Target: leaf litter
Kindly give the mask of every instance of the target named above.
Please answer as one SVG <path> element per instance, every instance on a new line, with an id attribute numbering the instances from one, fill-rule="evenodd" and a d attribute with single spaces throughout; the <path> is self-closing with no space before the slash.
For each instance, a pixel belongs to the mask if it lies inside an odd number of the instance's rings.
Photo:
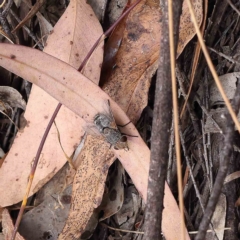
<path id="1" fill-rule="evenodd" d="M 85 144 L 80 154 L 79 158 L 84 161 L 80 163 L 75 179 L 73 199 L 72 206 L 77 206 L 76 209 L 79 208 L 79 213 L 70 214 L 68 221 L 72 221 L 80 216 L 82 222 L 74 226 L 73 232 L 69 231 L 70 234 L 73 234 L 77 227 L 81 226 L 80 231 L 76 233 L 77 236 L 84 231 L 87 221 L 90 217 L 91 213 L 100 203 L 102 198 L 102 194 L 104 190 L 105 181 L 108 169 L 115 158 L 115 156 L 119 156 L 126 170 L 127 170 L 140 193 L 145 194 L 143 184 L 147 179 L 146 174 L 147 170 L 146 161 L 140 158 L 141 161 L 137 162 L 141 167 L 145 168 L 142 176 L 146 177 L 145 180 L 134 178 L 134 170 L 139 169 L 139 167 L 135 166 L 130 156 L 133 154 L 132 159 L 136 156 L 135 147 L 135 143 L 141 143 L 141 139 L 131 139 L 129 142 L 129 154 L 121 151 L 110 152 L 108 144 L 100 138 L 95 136 L 87 136 Z M 157 53 L 155 57 L 153 56 L 149 65 L 145 65 L 138 69 L 135 67 L 133 59 L 129 58 L 132 65 L 128 65 L 128 62 L 125 63 L 127 75 L 124 71 L 122 74 L 126 77 L 126 86 L 123 86 L 116 81 L 117 76 L 124 84 L 124 79 L 119 73 L 121 69 L 124 70 L 124 64 L 119 60 L 115 60 L 114 65 L 113 72 L 118 74 L 114 77 L 110 76 L 113 80 L 108 80 L 102 83 L 103 89 L 121 106 L 123 110 L 127 111 L 128 115 L 134 123 L 140 116 L 141 111 L 147 100 L 141 100 L 143 104 L 134 104 L 134 101 L 138 103 L 141 95 L 146 98 L 150 82 L 144 86 L 144 78 L 150 78 L 153 74 L 156 68 L 154 60 L 157 61 Z M 141 9 L 147 16 L 148 7 L 152 10 L 154 9 L 150 2 L 140 4 L 129 16 L 130 25 L 126 29 L 126 33 L 124 33 L 121 47 L 125 48 L 128 52 L 132 49 L 136 51 L 139 47 L 133 47 L 135 42 L 141 39 L 142 35 L 147 34 L 151 36 L 154 41 L 154 37 L 151 31 L 145 33 L 145 29 L 149 30 L 149 27 L 145 27 L 140 20 L 142 16 L 139 13 L 138 20 L 142 26 L 137 26 L 133 24 L 136 17 L 133 15 Z M 128 118 L 121 118 L 121 114 L 118 114 L 113 102 L 113 110 L 117 123 L 124 124 L 124 120 Z M 90 205 L 84 209 L 88 213 L 84 216 L 80 208 L 81 204 L 86 203 L 91 198 Z M 69 106 L 72 110 L 84 116 L 84 112 L 78 111 L 77 107 Z M 119 50 L 119 55 L 114 59 L 123 59 L 124 53 L 120 54 L 124 50 Z M 135 72 L 131 73 L 131 67 L 137 72 L 140 72 L 140 76 L 135 76 Z M 143 151 L 149 160 L 149 152 L 143 148 Z M 67 100 L 62 96 L 57 98 L 65 103 Z M 131 133 L 132 127 L 131 125 L 125 129 Z M 137 30 L 136 33 L 141 33 L 141 36 L 131 34 Z M 98 104 L 95 111 L 99 111 L 101 107 Z M 120 97 L 125 93 L 126 99 Z M 83 195 L 87 193 L 86 199 L 83 199 Z M 115 81 L 114 83 L 111 88 L 110 82 Z M 92 170 L 89 170 L 89 164 L 91 164 Z M 196 219 L 199 219 L 200 214 L 199 212 Z M 127 43 L 125 47 L 124 43 L 125 38 Z M 44 60 L 50 61 L 49 58 L 44 58 Z M 118 223 L 120 223 L 121 214 L 119 217 Z M 133 82 L 135 78 L 140 80 Z M 94 117 L 94 112 L 90 114 Z M 90 192 L 90 188 L 93 193 L 92 195 Z M 141 68 L 144 69 L 141 74 Z M 167 231 L 164 233 L 168 236 Z M 126 89 L 130 89 L 129 93 Z M 92 119 L 90 115 L 88 119 Z M 123 159 L 130 160 L 128 162 Z M 103 160 L 103 155 L 106 158 Z M 49 174 L 44 175 L 49 177 Z M 96 93 L 102 94 L 103 93 L 95 92 Z M 101 148 L 103 151 L 99 152 Z M 66 86 L 70 87 L 70 84 Z M 56 97 L 58 94 L 56 91 Z M 103 95 L 107 99 L 106 95 Z M 81 183 L 78 185 L 75 183 Z M 73 72 L 71 73 L 75 76 Z M 64 230 L 62 235 L 64 235 Z"/>

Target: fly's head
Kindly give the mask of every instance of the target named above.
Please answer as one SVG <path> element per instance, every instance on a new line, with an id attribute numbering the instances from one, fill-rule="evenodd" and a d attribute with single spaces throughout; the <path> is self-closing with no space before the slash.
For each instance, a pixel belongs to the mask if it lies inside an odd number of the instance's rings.
<path id="1" fill-rule="evenodd" d="M 127 137 L 122 135 L 121 139 L 114 145 L 114 149 L 118 150 L 123 149 L 126 151 L 130 150 L 129 149 L 127 139 Z"/>
<path id="2" fill-rule="evenodd" d="M 102 135 L 103 135 L 108 143 L 110 143 L 110 145 L 114 147 L 114 149 L 118 150 L 123 149 L 127 151 L 129 150 L 127 142 L 127 137 L 123 135 L 122 134 L 118 129 L 110 128 L 104 128 Z"/>

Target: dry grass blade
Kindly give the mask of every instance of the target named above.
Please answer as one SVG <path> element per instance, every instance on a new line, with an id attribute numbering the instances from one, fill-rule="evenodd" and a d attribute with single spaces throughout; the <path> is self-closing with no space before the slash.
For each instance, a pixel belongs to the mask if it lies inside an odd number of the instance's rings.
<path id="1" fill-rule="evenodd" d="M 196 46 L 195 51 L 193 62 L 193 64 L 191 72 L 190 80 L 190 84 L 187 95 L 185 99 L 185 101 L 180 114 L 180 118 L 182 118 L 184 112 L 187 104 L 187 102 L 189 98 L 193 84 L 196 70 L 200 54 L 201 47 L 199 41 L 198 41 Z M 205 0 L 204 7 L 204 18 L 203 23 L 201 27 L 201 32 L 203 36 L 203 34 L 205 29 L 206 23 L 207 12 L 208 8 L 207 1 Z"/>
<path id="2" fill-rule="evenodd" d="M 174 36 L 173 17 L 172 0 L 168 0 L 168 4 L 169 26 L 169 40 L 170 50 L 171 72 L 172 88 L 173 106 L 173 113 L 174 123 L 175 145 L 176 153 L 177 165 L 177 169 L 178 189 L 179 201 L 181 217 L 181 239 L 184 240 L 185 238 L 185 233 L 184 212 L 183 191 L 181 160 L 180 140 L 179 131 L 179 122 L 178 101 L 178 94 L 176 78 L 175 69 L 175 49 Z"/>
<path id="3" fill-rule="evenodd" d="M 45 0 L 38 0 L 28 13 L 20 23 L 16 26 L 14 30 L 11 31 L 14 32 L 15 32 L 21 27 L 30 19 L 35 15 L 45 2 Z"/>

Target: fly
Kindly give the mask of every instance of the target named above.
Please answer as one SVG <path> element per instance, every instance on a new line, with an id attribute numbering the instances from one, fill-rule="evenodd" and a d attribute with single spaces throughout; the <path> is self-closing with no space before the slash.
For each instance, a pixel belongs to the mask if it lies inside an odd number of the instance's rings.
<path id="1" fill-rule="evenodd" d="M 110 106 L 110 102 L 108 99 L 108 113 L 101 113 L 97 114 L 94 118 L 94 123 L 96 127 L 100 133 L 110 145 L 110 149 L 113 146 L 115 150 L 125 149 L 127 152 L 129 149 L 127 141 L 127 136 L 131 135 L 124 134 L 120 131 L 116 123 L 112 112 Z M 131 122 L 128 123 L 120 127 L 124 127 L 130 123 Z M 133 137 L 138 137 L 136 136 L 131 136 Z"/>

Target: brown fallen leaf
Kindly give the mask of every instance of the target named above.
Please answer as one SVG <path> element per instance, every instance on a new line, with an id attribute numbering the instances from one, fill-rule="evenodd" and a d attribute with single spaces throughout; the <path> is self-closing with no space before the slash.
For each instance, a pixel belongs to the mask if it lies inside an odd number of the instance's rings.
<path id="1" fill-rule="evenodd" d="M 4 239 L 7 240 L 11 240 L 11 237 L 14 227 L 11 217 L 8 210 L 6 209 L 4 209 L 2 213 L 2 225 L 3 229 L 2 231 L 4 235 Z M 24 240 L 24 239 L 18 232 L 15 239 L 16 240 Z"/>
<path id="2" fill-rule="evenodd" d="M 212 217 L 211 221 L 213 228 L 218 230 L 216 233 L 218 240 L 222 240 L 224 239 L 224 235 L 225 229 L 224 231 L 226 219 L 226 213 L 227 203 L 226 196 L 223 194 L 221 194 L 218 201 L 214 212 Z M 216 240 L 215 233 L 207 233 L 206 238 L 206 239 L 211 240 Z"/>
<path id="3" fill-rule="evenodd" d="M 108 183 L 107 192 L 104 192 L 103 198 L 101 204 L 98 208 L 98 212 L 102 212 L 103 214 L 99 220 L 100 221 L 102 221 L 110 217 L 116 213 L 121 209 L 124 199 L 124 187 L 123 182 L 124 174 L 124 169 L 120 162 L 118 161 L 117 161 L 114 169 L 109 177 L 109 179 L 112 181 L 108 181 Z"/>
<path id="4" fill-rule="evenodd" d="M 26 103 L 24 99 L 23 99 L 21 94 L 15 89 L 11 87 L 5 86 L 0 86 L 0 111 L 4 111 L 8 109 L 10 109 L 16 107 L 20 108 L 24 110 L 25 110 L 26 106 Z"/>
<path id="5" fill-rule="evenodd" d="M 70 206 L 71 200 L 71 188 L 70 186 L 58 194 L 54 194 L 46 196 L 43 202 L 29 211 L 25 213 L 23 218 L 19 227 L 19 233 L 26 239 L 32 240 L 45 238 L 46 239 L 57 239 L 57 238 L 61 231 L 67 218 Z"/>
<path id="6" fill-rule="evenodd" d="M 126 22 L 121 22 L 116 31 L 125 26 L 125 30 L 121 39 L 121 46 L 116 55 L 109 53 L 113 57 L 108 59 L 112 63 L 112 67 L 108 65 L 107 70 L 112 69 L 111 75 L 106 79 L 109 72 L 103 76 L 104 79 L 103 90 L 109 94 L 127 113 L 133 123 L 136 123 L 143 109 L 147 104 L 147 95 L 150 84 L 151 77 L 157 68 L 157 61 L 159 53 L 160 26 L 161 18 L 158 6 L 152 4 L 147 1 L 141 1 L 129 14 Z M 91 183 L 96 185 L 88 191 L 95 191 L 95 195 L 91 195 L 90 201 L 84 205 L 86 192 L 82 190 L 82 182 L 89 178 L 86 172 L 80 169 L 87 169 L 81 166 L 78 168 L 73 185 L 73 202 L 67 222 L 59 239 L 64 239 L 74 237 L 79 237 L 87 224 L 90 214 L 85 214 L 93 211 L 98 205 L 102 196 L 104 185 L 98 184 L 106 180 L 106 167 L 110 166 L 114 159 L 109 159 L 109 162 L 102 160 L 98 164 L 99 171 L 94 173 L 95 181 Z M 148 177 L 149 158 L 150 154 L 148 150 L 142 158 L 130 159 L 131 153 L 115 152 L 133 181 L 145 201 Z M 179 220 L 180 218 L 178 207 L 166 183 L 166 190 L 165 207 L 163 223 L 163 230 L 166 237 L 173 240 L 180 230 Z M 98 140 L 88 136 L 84 145 L 95 146 L 94 152 L 102 152 L 103 144 L 99 144 Z M 189 27 L 192 31 L 182 37 L 182 40 L 189 41 L 194 35 L 193 27 L 187 25 L 182 31 L 189 31 Z M 109 43 L 112 52 L 116 51 L 116 48 L 119 41 L 114 38 L 115 44 Z M 80 159 L 86 159 L 88 154 L 83 150 L 80 155 Z M 190 15 L 184 14 L 183 20 L 184 24 L 186 20 L 190 21 Z M 135 148 L 130 147 L 130 151 L 135 152 Z M 94 161 L 95 157 L 93 156 L 90 162 Z M 88 175 L 92 170 L 88 168 Z M 76 219 L 81 219 L 81 221 L 76 222 Z M 108 154 L 106 151 L 103 156 Z"/>
<path id="7" fill-rule="evenodd" d="M 237 172 L 234 172 L 230 174 L 227 176 L 226 177 L 224 183 L 225 184 L 226 184 L 240 177 L 240 171 L 235 171 Z"/>
<path id="8" fill-rule="evenodd" d="M 186 0 L 184 0 L 183 3 L 182 10 L 182 14 L 180 19 L 179 34 L 179 39 L 177 51 L 177 59 L 180 54 L 181 54 L 185 47 L 188 43 L 195 35 L 196 34 L 195 29 L 191 20 L 191 18 L 188 10 L 188 6 Z M 199 27 L 201 25 L 203 17 L 203 1 L 201 0 L 193 0 L 192 3 L 192 4 L 196 18 Z"/>
<path id="9" fill-rule="evenodd" d="M 210 110 L 204 128 L 205 126 L 205 132 L 208 133 L 208 132 L 215 133 L 219 132 L 223 128 L 226 123 L 226 118 L 221 117 L 226 111 L 225 103 L 224 102 L 215 84 L 211 84 L 210 87 L 210 96 L 209 100 L 210 104 Z M 219 77 L 219 78 L 221 82 L 228 99 L 233 99 L 234 93 L 235 95 L 236 85 L 237 81 L 240 76 L 240 72 L 235 72 L 231 73 L 225 74 Z M 212 120 L 213 118 L 217 123 L 220 128 L 220 129 L 216 127 Z M 201 96 L 203 93 L 203 88 L 200 88 L 198 92 Z M 240 114 L 237 115 L 238 119 L 240 120 Z"/>
<path id="10" fill-rule="evenodd" d="M 6 183 L 9 187 L 9 189 L 0 200 L 0 206 L 7 206 L 21 201 L 24 195 L 31 164 L 36 152 L 43 134 L 51 116 L 58 103 L 53 97 L 35 85 L 33 85 L 25 114 L 25 117 L 28 121 L 28 127 L 25 128 L 23 133 L 18 132 L 17 136 L 5 162 L 0 170 L 0 189 L 5 192 Z M 78 68 L 83 59 L 102 32 L 100 25 L 89 5 L 82 1 L 78 1 L 72 0 L 59 22 L 55 25 L 53 33 L 49 36 L 47 46 L 44 51 Z M 40 188 L 49 180 L 49 176 L 53 176 L 65 163 L 66 159 L 60 147 L 57 137 L 56 127 L 52 127 L 44 147 L 38 168 L 34 180 L 32 190 L 36 185 Z M 83 135 L 84 131 L 80 127 L 82 120 L 70 110 L 63 106 L 58 115 L 56 121 L 58 127 L 62 138 L 62 143 L 66 153 L 71 155 Z M 95 51 L 83 73 L 96 83 L 98 83 L 100 72 L 100 65 L 102 61 L 102 48 L 100 47 Z M 49 61 L 45 64 L 50 66 L 50 73 L 53 62 L 50 60 L 43 60 L 41 54 L 33 56 L 29 62 L 35 62 L 40 67 L 42 61 Z M 80 91 L 84 88 L 76 82 L 74 87 L 76 91 Z M 56 66 L 56 76 L 58 79 L 58 72 L 62 70 Z M 51 85 L 51 81 L 47 81 L 46 86 Z M 88 19 L 85 23 L 82 18 Z M 15 184 L 9 185 L 9 181 Z M 84 32 L 85 38 L 81 37 Z M 19 55 L 22 54 L 20 49 Z M 35 193 L 31 190 L 31 194 Z M 41 180 L 41 186 L 39 184 Z"/>
<path id="11" fill-rule="evenodd" d="M 139 118 L 143 109 L 146 107 L 148 90 L 150 85 L 151 77 L 155 72 L 158 65 L 159 47 L 159 42 L 161 31 L 160 27 L 161 17 L 161 10 L 158 5 L 154 5 L 151 0 L 143 1 L 130 13 L 126 23 L 122 22 L 119 24 L 126 25 L 121 42 L 121 46 L 117 52 L 117 54 L 112 54 L 116 52 L 117 44 L 112 47 L 112 42 L 108 43 L 113 50 L 109 54 L 113 57 L 108 59 L 108 62 L 112 62 L 112 66 L 108 65 L 107 70 L 111 72 L 107 80 L 103 74 L 103 90 L 107 92 L 127 113 L 131 120 L 135 123 Z M 186 0 L 183 3 L 183 10 L 180 21 L 179 42 L 177 56 L 179 56 L 188 42 L 192 39 L 195 34 L 195 30 L 191 21 L 190 15 L 188 12 Z M 200 26 L 202 19 L 202 0 L 194 0 L 193 5 Z M 114 37 L 112 41 L 116 41 Z"/>

